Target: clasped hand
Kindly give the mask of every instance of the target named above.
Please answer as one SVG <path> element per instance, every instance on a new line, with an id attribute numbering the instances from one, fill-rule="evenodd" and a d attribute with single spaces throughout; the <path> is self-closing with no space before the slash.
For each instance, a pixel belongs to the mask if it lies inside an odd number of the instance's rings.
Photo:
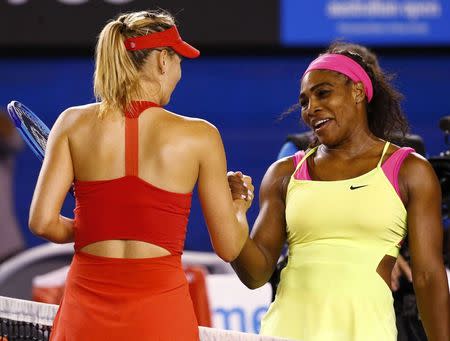
<path id="1" fill-rule="evenodd" d="M 241 207 L 247 210 L 251 206 L 254 196 L 254 188 L 251 177 L 243 174 L 242 172 L 238 171 L 237 172 L 229 171 L 227 174 L 228 181 L 232 196 L 235 206 Z"/>

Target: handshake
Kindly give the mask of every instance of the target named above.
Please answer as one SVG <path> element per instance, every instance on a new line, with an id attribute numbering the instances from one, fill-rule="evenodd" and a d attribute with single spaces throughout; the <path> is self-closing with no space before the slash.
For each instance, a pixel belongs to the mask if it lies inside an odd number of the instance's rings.
<path id="1" fill-rule="evenodd" d="M 254 197 L 254 187 L 252 183 L 252 178 L 246 175 L 239 171 L 236 172 L 230 171 L 227 174 L 228 182 L 234 203 L 238 205 L 243 205 L 246 211 L 250 207 Z"/>

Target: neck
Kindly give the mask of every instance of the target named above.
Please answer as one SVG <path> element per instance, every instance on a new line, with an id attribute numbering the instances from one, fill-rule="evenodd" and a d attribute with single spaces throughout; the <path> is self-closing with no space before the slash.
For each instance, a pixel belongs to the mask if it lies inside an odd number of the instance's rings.
<path id="1" fill-rule="evenodd" d="M 381 141 L 381 140 L 371 133 L 368 134 L 364 132 L 360 133 L 357 133 L 353 136 L 345 140 L 338 144 L 332 146 L 328 145 L 321 144 L 320 147 L 321 151 L 325 153 L 341 157 L 347 159 L 351 159 L 365 153 L 372 148 Z"/>
<path id="2" fill-rule="evenodd" d="M 141 81 L 141 88 L 139 92 L 133 98 L 133 100 L 138 101 L 149 101 L 157 104 L 163 106 L 168 104 L 164 102 L 162 91 L 162 85 L 154 81 Z"/>

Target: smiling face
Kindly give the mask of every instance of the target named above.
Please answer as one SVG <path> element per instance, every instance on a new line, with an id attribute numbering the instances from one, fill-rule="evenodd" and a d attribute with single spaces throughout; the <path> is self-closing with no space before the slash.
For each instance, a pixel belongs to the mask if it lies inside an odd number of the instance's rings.
<path id="1" fill-rule="evenodd" d="M 362 101 L 364 98 L 364 89 L 361 83 L 354 83 L 344 76 L 336 72 L 324 70 L 314 70 L 306 74 L 303 78 L 301 84 L 300 101 L 302 118 L 306 124 L 312 128 L 320 143 L 330 146 L 339 144 L 351 136 L 355 131 L 355 129 L 367 129 L 367 119 L 364 107 Z"/>

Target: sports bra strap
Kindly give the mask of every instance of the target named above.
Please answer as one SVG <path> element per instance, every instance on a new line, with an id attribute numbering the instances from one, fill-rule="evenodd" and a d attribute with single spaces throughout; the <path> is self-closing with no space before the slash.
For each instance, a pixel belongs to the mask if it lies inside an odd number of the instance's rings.
<path id="1" fill-rule="evenodd" d="M 382 162 L 387 151 L 389 147 L 390 143 L 391 142 L 386 142 L 383 149 L 381 157 L 377 165 L 378 169 L 380 166 L 381 168 Z"/>
<path id="2" fill-rule="evenodd" d="M 132 101 L 130 106 L 125 112 L 125 176 L 138 176 L 138 165 L 139 145 L 138 141 L 139 135 L 139 117 L 142 112 L 149 108 L 154 107 L 160 107 L 159 105 L 153 102 L 147 101 Z"/>

